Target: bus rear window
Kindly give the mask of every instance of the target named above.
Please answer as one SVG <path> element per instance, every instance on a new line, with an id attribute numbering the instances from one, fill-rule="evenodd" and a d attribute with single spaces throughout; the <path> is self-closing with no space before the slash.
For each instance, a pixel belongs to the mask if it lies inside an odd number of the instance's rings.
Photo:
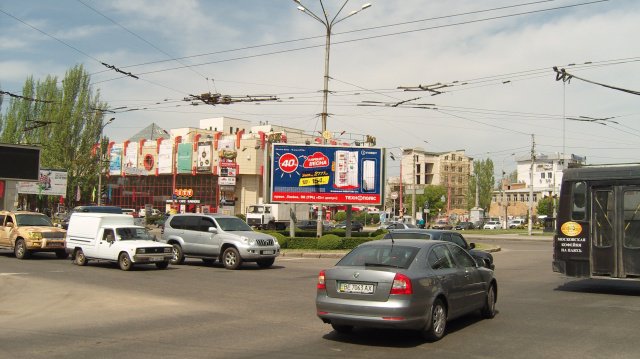
<path id="1" fill-rule="evenodd" d="M 572 195 L 571 199 L 572 205 L 572 220 L 585 220 L 586 215 L 585 211 L 586 205 L 586 182 L 577 182 L 572 184 Z"/>

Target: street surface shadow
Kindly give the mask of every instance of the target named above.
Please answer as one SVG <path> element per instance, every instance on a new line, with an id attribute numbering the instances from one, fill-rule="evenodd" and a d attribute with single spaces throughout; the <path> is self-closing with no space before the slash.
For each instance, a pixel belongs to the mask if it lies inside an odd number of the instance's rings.
<path id="1" fill-rule="evenodd" d="M 326 328 L 331 331 L 322 337 L 327 340 L 357 345 L 378 347 L 401 348 L 408 348 L 415 347 L 431 343 L 420 336 L 419 331 L 409 330 L 384 329 L 370 328 L 361 328 L 357 327 L 350 333 L 339 333 L 333 330 L 330 325 L 326 324 Z M 448 322 L 445 331 L 445 336 L 439 341 L 446 341 L 448 337 L 452 336 L 458 331 L 484 321 L 480 315 L 474 313 Z"/>
<path id="2" fill-rule="evenodd" d="M 215 261 L 215 263 L 206 263 L 199 259 L 191 258 L 186 260 L 178 266 L 206 267 L 214 268 L 225 269 L 224 265 L 220 261 Z M 286 267 L 275 264 L 268 268 L 262 268 L 258 266 L 255 262 L 245 262 L 236 270 L 267 270 L 282 269 L 286 268 Z"/>
<path id="3" fill-rule="evenodd" d="M 567 282 L 554 289 L 558 291 L 577 292 L 600 294 L 607 294 L 629 296 L 640 296 L 640 282 L 636 281 L 617 280 L 595 279 L 581 279 Z"/>

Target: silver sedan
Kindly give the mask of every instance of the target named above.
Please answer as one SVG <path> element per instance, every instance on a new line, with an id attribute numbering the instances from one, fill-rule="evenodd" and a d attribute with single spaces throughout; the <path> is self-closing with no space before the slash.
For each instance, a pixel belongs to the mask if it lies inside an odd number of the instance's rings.
<path id="1" fill-rule="evenodd" d="M 324 322 L 332 325 L 333 329 L 340 333 L 349 332 L 355 327 L 393 328 L 419 330 L 427 340 L 435 341 L 443 337 L 447 321 L 479 310 L 484 318 L 492 318 L 496 315 L 497 283 L 492 270 L 478 266 L 473 258 L 463 249 L 455 244 L 443 241 L 401 240 L 378 240 L 361 244 L 340 260 L 335 267 L 321 271 L 318 275 L 316 305 L 318 317 Z"/>

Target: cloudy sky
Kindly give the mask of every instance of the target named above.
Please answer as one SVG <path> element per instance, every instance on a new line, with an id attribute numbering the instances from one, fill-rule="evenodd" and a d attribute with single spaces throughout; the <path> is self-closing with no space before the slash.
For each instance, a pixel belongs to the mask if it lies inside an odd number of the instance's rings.
<path id="1" fill-rule="evenodd" d="M 372 6 L 334 25 L 332 37 L 327 129 L 344 142 L 360 141 L 365 134 L 377 137 L 377 145 L 390 149 L 418 147 L 434 152 L 460 150 L 477 159 L 489 158 L 509 172 L 515 168 L 514 158 L 529 155 L 534 134 L 536 152 L 551 155 L 564 152 L 586 156 L 588 164 L 640 162 L 640 96 L 601 85 L 640 92 L 640 0 L 556 0 L 538 1 L 516 0 L 414 0 L 392 1 L 369 0 Z M 297 9 L 298 4 L 285 0 L 200 1 L 194 0 L 56 0 L 0 0 L 0 89 L 19 95 L 26 78 L 44 79 L 48 74 L 63 77 L 65 70 L 82 63 L 91 75 L 94 88 L 116 113 L 105 134 L 120 142 L 153 122 L 166 129 L 198 125 L 200 119 L 223 116 L 300 128 L 316 135 L 321 129 L 325 26 Z M 194 106 L 183 98 L 208 92 L 250 98 L 277 97 L 279 101 Z M 367 1 L 350 0 L 338 16 L 338 20 L 364 5 Z M 344 0 L 323 0 L 330 19 L 338 12 Z M 557 81 L 554 65 L 575 76 L 570 82 Z M 301 1 L 312 12 L 322 17 L 322 8 L 317 0 Z M 406 91 L 400 88 L 417 89 L 438 83 L 439 91 Z M 139 77 L 135 79 L 104 67 L 102 62 Z M 398 171 L 390 162 L 389 172 Z"/>

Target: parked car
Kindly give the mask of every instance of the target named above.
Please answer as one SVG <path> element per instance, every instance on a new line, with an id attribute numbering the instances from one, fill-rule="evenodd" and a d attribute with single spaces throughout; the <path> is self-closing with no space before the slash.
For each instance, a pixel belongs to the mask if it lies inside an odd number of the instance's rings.
<path id="1" fill-rule="evenodd" d="M 396 222 L 390 222 L 385 225 L 381 226 L 383 230 L 384 229 L 390 230 L 401 229 L 412 229 L 412 228 L 416 229 L 418 227 L 417 226 L 410 223 Z"/>
<path id="2" fill-rule="evenodd" d="M 448 230 L 453 229 L 453 227 L 448 221 L 444 220 L 437 220 L 432 226 L 433 229 L 443 229 Z"/>
<path id="3" fill-rule="evenodd" d="M 453 228 L 456 230 L 467 230 L 474 229 L 475 227 L 473 223 L 474 222 L 460 222 Z"/>
<path id="4" fill-rule="evenodd" d="M 479 266 L 468 253 L 455 244 L 441 241 L 390 239 L 366 242 L 357 247 L 344 257 L 333 267 L 319 272 L 317 284 L 316 305 L 317 316 L 325 323 L 330 324 L 337 333 L 348 333 L 355 327 L 365 327 L 418 330 L 428 340 L 435 341 L 444 337 L 447 321 L 480 310 L 484 318 L 492 318 L 496 315 L 497 283 L 492 270 Z"/>
<path id="5" fill-rule="evenodd" d="M 68 257 L 64 249 L 65 243 L 64 239 L 66 234 L 65 230 L 55 227 L 50 218 L 42 213 L 22 211 L 11 212 L 9 211 L 0 211 L 0 248 L 13 250 L 16 258 L 21 259 L 29 258 L 32 253 L 39 252 L 54 252 L 58 258 L 64 259 Z"/>
<path id="6" fill-rule="evenodd" d="M 516 228 L 520 228 L 524 226 L 525 224 L 525 223 L 524 219 L 514 219 L 508 222 L 508 228 L 512 229 Z"/>
<path id="7" fill-rule="evenodd" d="M 421 239 L 440 240 L 457 244 L 468 252 L 480 264 L 490 269 L 494 269 L 494 261 L 491 253 L 484 251 L 475 249 L 475 243 L 468 243 L 464 237 L 459 233 L 447 230 L 425 229 L 409 229 L 405 230 L 395 230 L 388 233 L 382 239 Z"/>
<path id="8" fill-rule="evenodd" d="M 500 229 L 501 227 L 501 223 L 498 221 L 489 221 L 484 224 L 483 229 Z"/>
<path id="9" fill-rule="evenodd" d="M 296 228 L 297 228 L 301 230 L 316 231 L 317 229 L 317 220 L 301 220 L 296 223 Z M 333 229 L 333 226 L 328 222 L 323 221 L 323 232 L 329 231 Z"/>
<path id="10" fill-rule="evenodd" d="M 220 214 L 189 213 L 171 215 L 165 222 L 162 232 L 162 242 L 173 245 L 173 256 L 171 260 L 171 264 L 182 264 L 186 256 L 200 258 L 206 263 L 212 263 L 217 260 L 223 263 L 226 269 L 234 270 L 239 268 L 243 262 L 256 262 L 260 268 L 268 268 L 272 266 L 276 258 L 280 253 L 280 246 L 276 238 L 270 235 L 254 231 L 249 225 L 238 217 Z"/>
<path id="11" fill-rule="evenodd" d="M 363 230 L 363 227 L 362 223 L 356 221 L 352 221 L 351 224 L 351 230 L 355 232 L 359 232 Z M 344 221 L 337 223 L 335 226 L 336 229 L 346 229 L 346 221 Z"/>

